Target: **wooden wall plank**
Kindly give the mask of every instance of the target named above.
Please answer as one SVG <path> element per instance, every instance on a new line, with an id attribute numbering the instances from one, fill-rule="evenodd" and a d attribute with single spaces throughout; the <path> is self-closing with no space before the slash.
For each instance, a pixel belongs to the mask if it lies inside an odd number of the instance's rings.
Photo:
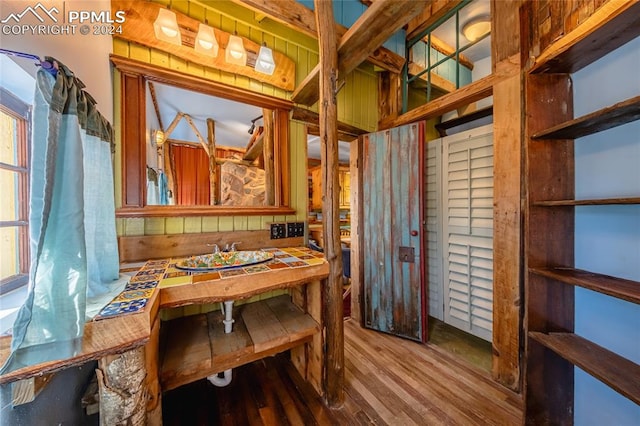
<path id="1" fill-rule="evenodd" d="M 269 230 L 240 231 L 230 230 L 226 232 L 214 232 L 194 234 L 169 234 L 133 236 L 122 236 L 118 238 L 118 243 L 121 262 L 129 262 L 145 260 L 153 258 L 164 258 L 186 256 L 209 253 L 214 249 L 207 244 L 216 244 L 222 248 L 235 242 L 239 243 L 238 248 L 244 250 L 250 250 L 268 247 L 277 247 L 300 246 L 304 244 L 304 238 L 299 237 L 271 240 Z"/>

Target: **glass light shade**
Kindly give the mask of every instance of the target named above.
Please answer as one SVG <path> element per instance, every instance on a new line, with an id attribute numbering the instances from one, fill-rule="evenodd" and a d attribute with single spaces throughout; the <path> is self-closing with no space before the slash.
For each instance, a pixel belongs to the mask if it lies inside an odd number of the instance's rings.
<path id="1" fill-rule="evenodd" d="M 156 130 L 154 133 L 153 138 L 155 142 L 158 147 L 162 145 L 165 141 L 165 135 L 163 131 L 161 130 Z"/>
<path id="2" fill-rule="evenodd" d="M 273 54 L 271 49 L 265 46 L 262 46 L 259 51 L 259 53 L 254 67 L 256 71 L 266 74 L 271 75 L 274 73 L 275 67 L 275 63 L 273 58 Z"/>
<path id="3" fill-rule="evenodd" d="M 473 42 L 479 39 L 491 31 L 491 22 L 489 17 L 483 16 L 472 20 L 466 23 L 462 28 L 462 33 L 467 40 Z"/>
<path id="4" fill-rule="evenodd" d="M 227 63 L 246 66 L 247 54 L 244 48 L 242 39 L 238 36 L 234 35 L 230 35 L 229 40 L 225 53 L 225 59 Z"/>
<path id="5" fill-rule="evenodd" d="M 157 39 L 163 41 L 177 45 L 181 45 L 181 36 L 177 21 L 176 14 L 170 10 L 164 9 L 160 9 L 157 18 L 154 23 L 154 31 Z"/>
<path id="6" fill-rule="evenodd" d="M 199 30 L 197 35 L 195 41 L 194 45 L 195 51 L 209 56 L 215 57 L 218 55 L 219 45 L 215 36 L 214 29 L 211 27 L 201 23 L 199 26 Z"/>

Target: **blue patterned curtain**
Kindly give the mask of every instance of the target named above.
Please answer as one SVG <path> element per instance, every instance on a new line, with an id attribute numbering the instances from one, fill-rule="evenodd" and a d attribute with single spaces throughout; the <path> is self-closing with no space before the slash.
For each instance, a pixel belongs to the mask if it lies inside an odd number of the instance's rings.
<path id="1" fill-rule="evenodd" d="M 30 279 L 27 299 L 19 312 L 13 328 L 12 353 L 0 372 L 4 373 L 41 362 L 70 357 L 80 352 L 88 299 L 109 292 L 113 286 L 121 286 L 116 236 L 112 162 L 113 132 L 111 125 L 98 111 L 94 100 L 83 90 L 84 86 L 67 67 L 52 58 L 46 58 L 50 62 L 57 62 L 59 68 L 56 77 L 42 69 L 37 74 L 31 150 L 30 203 Z"/>

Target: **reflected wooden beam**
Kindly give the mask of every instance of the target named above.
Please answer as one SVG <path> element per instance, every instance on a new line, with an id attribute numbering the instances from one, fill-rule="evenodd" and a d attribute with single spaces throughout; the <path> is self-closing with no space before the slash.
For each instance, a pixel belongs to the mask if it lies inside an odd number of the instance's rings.
<path id="1" fill-rule="evenodd" d="M 217 172 L 216 149 L 215 126 L 215 121 L 209 117 L 206 121 L 207 125 L 207 137 L 209 157 L 209 175 L 210 197 L 210 204 L 214 206 L 217 202 Z"/>
<path id="2" fill-rule="evenodd" d="M 185 120 L 191 128 L 196 136 L 201 145 L 209 157 L 210 154 L 211 155 L 209 151 L 209 147 L 207 143 L 193 122 L 191 116 L 187 114 L 183 114 L 183 116 Z"/>
<path id="3" fill-rule="evenodd" d="M 313 10 L 294 0 L 280 0 L 276 1 L 254 0 L 232 0 L 232 1 L 257 13 L 261 16 L 265 15 L 274 20 L 281 23 L 294 30 L 316 39 L 318 38 L 318 34 Z M 405 58 L 383 47 L 379 47 L 368 55 L 367 60 L 371 63 L 385 70 L 400 74 Z M 334 22 L 337 35 L 341 37 L 347 32 L 347 28 Z"/>
<path id="4" fill-rule="evenodd" d="M 159 109 L 159 106 L 157 101 L 157 97 L 155 89 L 155 85 L 151 82 L 149 82 L 149 88 L 152 101 L 157 119 L 161 130 L 164 131 L 164 127 L 163 123 Z"/>
<path id="5" fill-rule="evenodd" d="M 263 121 L 264 125 L 263 140 L 263 156 L 265 176 L 265 205 L 273 205 L 275 202 L 275 182 L 274 159 L 274 122 L 273 111 L 268 109 L 263 109 Z"/>
<path id="6" fill-rule="evenodd" d="M 264 135 L 264 131 L 260 132 L 258 136 L 245 153 L 242 159 L 249 162 L 255 161 L 263 152 Z"/>
<path id="7" fill-rule="evenodd" d="M 377 49 L 390 37 L 426 6 L 432 0 L 377 0 L 366 10 L 341 38 L 338 48 L 338 71 L 335 79 L 342 79 L 364 61 L 371 53 Z M 298 87 L 293 91 L 292 100 L 297 103 L 307 105 L 313 105 L 319 98 L 319 84 L 320 64 L 318 64 Z"/>

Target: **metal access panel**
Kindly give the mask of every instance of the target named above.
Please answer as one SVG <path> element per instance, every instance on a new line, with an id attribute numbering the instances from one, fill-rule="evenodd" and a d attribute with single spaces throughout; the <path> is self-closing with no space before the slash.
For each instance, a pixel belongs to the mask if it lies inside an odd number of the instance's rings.
<path id="1" fill-rule="evenodd" d="M 410 247 L 402 246 L 400 247 L 399 248 L 399 261 L 401 262 L 414 263 L 415 261 L 415 251 L 413 247 Z"/>

